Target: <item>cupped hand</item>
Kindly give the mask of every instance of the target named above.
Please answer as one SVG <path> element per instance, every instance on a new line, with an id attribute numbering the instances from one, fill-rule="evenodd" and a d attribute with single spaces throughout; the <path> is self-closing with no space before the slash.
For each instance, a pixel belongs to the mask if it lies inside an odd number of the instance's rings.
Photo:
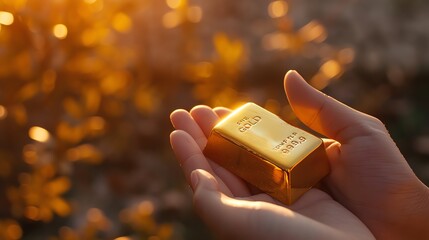
<path id="1" fill-rule="evenodd" d="M 272 198 L 266 194 L 256 191 L 250 187 L 242 180 L 204 156 L 201 150 L 206 146 L 208 136 L 213 126 L 218 122 L 219 118 L 230 112 L 223 108 L 212 109 L 205 106 L 199 106 L 192 109 L 190 113 L 184 110 L 177 110 L 171 114 L 171 120 L 176 130 L 171 135 L 171 145 L 188 181 L 194 190 L 194 204 L 200 216 L 222 239 L 354 239 L 373 239 L 372 234 L 360 220 L 340 204 L 332 199 L 328 194 L 317 189 L 312 189 L 291 206 L 286 206 Z"/>
<path id="2" fill-rule="evenodd" d="M 298 73 L 291 71 L 285 77 L 285 91 L 293 110 L 299 119 L 310 128 L 334 140 L 328 140 L 331 144 L 326 148 L 331 166 L 331 172 L 324 182 L 328 188 L 331 196 L 361 219 L 378 239 L 429 239 L 429 225 L 426 221 L 429 217 L 429 190 L 415 175 L 389 135 L 383 123 L 376 118 L 357 111 L 316 90 L 306 83 Z"/>
<path id="3" fill-rule="evenodd" d="M 173 124 L 178 130 L 172 133 L 171 139 L 172 146 L 181 164 L 187 178 L 195 192 L 195 204 L 203 219 L 217 232 L 224 236 L 251 238 L 255 239 L 264 237 L 277 238 L 284 237 L 301 238 L 344 238 L 345 233 L 358 239 L 371 238 L 371 234 L 365 226 L 379 239 L 429 239 L 427 219 L 429 215 L 429 190 L 415 175 L 389 135 L 385 127 L 378 119 L 357 111 L 316 90 L 306 83 L 298 73 L 291 71 L 285 77 L 285 91 L 292 109 L 300 120 L 315 131 L 330 138 L 324 141 L 331 167 L 331 173 L 323 180 L 330 195 L 316 189 L 312 189 L 291 206 L 285 206 L 263 193 L 256 193 L 237 177 L 203 156 L 201 150 L 205 146 L 209 132 L 219 118 L 228 113 L 228 110 L 221 108 L 196 107 L 189 113 L 183 110 L 176 111 L 171 115 Z"/>

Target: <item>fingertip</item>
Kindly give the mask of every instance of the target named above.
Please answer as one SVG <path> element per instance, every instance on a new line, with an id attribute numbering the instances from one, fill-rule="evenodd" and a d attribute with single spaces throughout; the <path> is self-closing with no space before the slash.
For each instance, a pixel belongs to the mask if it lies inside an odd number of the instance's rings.
<path id="1" fill-rule="evenodd" d="M 293 75 L 298 74 L 299 75 L 297 71 L 292 69 L 293 70 L 289 70 L 285 75 L 285 79 Z"/>
<path id="2" fill-rule="evenodd" d="M 191 138 L 189 135 L 189 134 L 182 130 L 174 130 L 174 131 L 170 133 L 170 143 L 174 151 L 177 147 L 178 146 L 182 146 L 184 143 L 187 144 Z"/>
<path id="3" fill-rule="evenodd" d="M 285 75 L 284 79 L 285 81 L 285 82 L 289 80 L 290 79 L 295 78 L 300 76 L 300 74 L 295 70 L 289 70 Z"/>
<path id="4" fill-rule="evenodd" d="M 197 172 L 197 170 L 193 170 L 195 171 L 192 171 L 190 176 L 191 182 L 191 186 L 194 192 L 195 192 L 198 186 L 199 180 L 199 176 Z"/>
<path id="5" fill-rule="evenodd" d="M 288 98 L 292 95 L 297 92 L 301 92 L 304 88 L 302 87 L 308 87 L 312 88 L 298 72 L 294 70 L 291 70 L 286 73 L 284 80 L 284 86 L 286 94 Z"/>
<path id="6" fill-rule="evenodd" d="M 172 119 L 179 115 L 184 114 L 188 113 L 187 112 L 186 110 L 182 109 L 178 109 L 174 110 L 172 113 L 171 111 L 170 118 L 171 119 Z"/>
<path id="7" fill-rule="evenodd" d="M 170 139 L 174 138 L 175 135 L 177 135 L 177 131 L 179 130 L 175 130 L 171 132 L 170 135 Z"/>
<path id="8" fill-rule="evenodd" d="M 192 116 L 195 112 L 202 111 L 212 111 L 212 108 L 206 105 L 196 105 L 198 106 L 194 106 L 190 111 L 190 112 Z"/>
<path id="9" fill-rule="evenodd" d="M 190 112 L 190 113 L 192 117 L 198 124 L 201 129 L 207 138 L 210 134 L 212 129 L 218 121 L 219 119 L 218 115 L 213 111 L 213 109 L 207 106 L 203 105 L 201 105 L 194 107 Z"/>
<path id="10" fill-rule="evenodd" d="M 215 107 L 214 109 L 213 107 L 213 111 L 220 117 L 218 118 L 222 118 L 226 116 L 231 113 L 231 110 L 227 108 L 223 107 Z"/>
<path id="11" fill-rule="evenodd" d="M 172 140 L 177 138 L 178 137 L 183 134 L 183 130 L 175 130 L 171 132 L 170 135 L 170 139 L 172 142 Z"/>
<path id="12" fill-rule="evenodd" d="M 211 107 L 204 105 L 198 105 L 194 107 L 189 111 L 189 112 L 194 119 L 203 119 L 206 117 L 212 117 L 215 115 L 216 115 Z"/>
<path id="13" fill-rule="evenodd" d="M 185 120 L 183 119 L 188 119 L 190 115 L 189 112 L 183 109 L 178 109 L 174 111 L 170 114 L 170 120 L 174 128 L 180 128 L 181 123 Z"/>
<path id="14" fill-rule="evenodd" d="M 194 189 L 195 189 L 200 186 L 207 190 L 214 190 L 218 191 L 218 186 L 217 188 L 218 183 L 216 179 L 213 175 L 206 171 L 202 169 L 196 169 L 192 171 L 191 175 L 191 179 L 193 186 L 195 183 Z"/>

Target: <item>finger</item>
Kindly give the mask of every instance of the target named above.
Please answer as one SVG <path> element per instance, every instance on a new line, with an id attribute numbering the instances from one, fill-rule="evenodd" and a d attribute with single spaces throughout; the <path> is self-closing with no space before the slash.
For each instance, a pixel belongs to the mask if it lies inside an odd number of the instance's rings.
<path id="1" fill-rule="evenodd" d="M 193 174 L 193 186 L 195 190 L 194 195 L 194 204 L 197 211 L 204 221 L 218 234 L 221 239 L 303 239 L 338 238 L 337 232 L 333 229 L 311 219 L 296 213 L 286 208 L 265 202 L 239 200 L 228 197 L 218 191 L 218 183 L 210 173 L 202 170 L 196 170 Z"/>
<path id="2" fill-rule="evenodd" d="M 384 125 L 380 121 L 373 117 L 365 114 L 353 109 L 315 89 L 305 82 L 305 80 L 295 71 L 290 71 L 286 74 L 284 83 L 287 96 L 290 104 L 297 117 L 305 124 L 314 130 L 331 138 L 343 143 L 347 142 L 356 137 L 376 134 L 379 133 L 385 133 Z"/>
<path id="3" fill-rule="evenodd" d="M 328 157 L 329 161 L 331 165 L 331 169 L 334 168 L 334 164 L 335 165 L 337 160 L 340 159 L 340 155 L 341 153 L 340 148 L 341 150 L 341 144 L 337 141 L 330 139 L 323 138 L 323 141 L 326 153 Z"/>
<path id="4" fill-rule="evenodd" d="M 182 130 L 190 134 L 192 137 L 197 143 L 200 149 L 204 149 L 205 146 L 207 142 L 207 139 L 205 135 L 199 126 L 188 112 L 184 110 L 180 109 L 175 111 L 169 116 L 174 127 L 178 130 Z"/>
<path id="5" fill-rule="evenodd" d="M 190 183 L 191 172 L 197 169 L 202 169 L 213 174 L 213 171 L 198 145 L 190 135 L 182 130 L 177 130 L 171 133 L 170 138 L 171 145 L 176 156 L 180 164 L 188 183 Z M 220 188 L 222 192 L 228 195 L 232 195 L 232 194 L 228 187 L 224 183 L 223 181 L 219 179 L 220 184 Z"/>
<path id="6" fill-rule="evenodd" d="M 227 108 L 223 107 L 216 107 L 212 110 L 220 117 L 218 118 L 223 118 L 230 114 L 231 112 L 231 110 Z"/>
<path id="7" fill-rule="evenodd" d="M 252 195 L 247 183 L 243 180 L 237 176 L 213 161 L 209 161 L 209 163 L 212 168 L 214 172 L 228 187 L 235 197 L 248 197 Z"/>
<path id="8" fill-rule="evenodd" d="M 234 196 L 241 197 L 248 196 L 251 194 L 247 185 L 243 180 L 217 164 L 213 161 L 208 161 L 217 176 L 219 176 L 229 188 L 234 195 Z M 219 120 L 218 116 L 210 107 L 204 106 L 197 106 L 192 109 L 191 112 L 192 117 L 194 118 L 196 122 L 207 136 L 209 136 L 211 131 L 214 126 Z"/>
<path id="9" fill-rule="evenodd" d="M 217 114 L 209 107 L 200 105 L 193 108 L 190 112 L 191 115 L 195 120 L 207 138 L 210 135 L 211 131 L 216 124 L 219 120 L 219 118 Z"/>

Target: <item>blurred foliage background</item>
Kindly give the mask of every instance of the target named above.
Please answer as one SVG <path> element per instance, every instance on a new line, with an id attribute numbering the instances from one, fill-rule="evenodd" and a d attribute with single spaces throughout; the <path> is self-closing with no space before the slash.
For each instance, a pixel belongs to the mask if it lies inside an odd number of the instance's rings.
<path id="1" fill-rule="evenodd" d="M 245 101 L 254 101 L 293 123 L 299 124 L 287 104 L 282 87 L 283 74 L 290 69 L 296 69 L 314 86 L 351 106 L 382 119 L 415 172 L 425 183 L 429 184 L 429 81 L 429 5 L 428 1 L 380 0 L 273 1 L 133 0 L 0 0 L 0 239 L 54 239 L 63 240 L 86 239 L 207 239 L 210 234 L 193 212 L 191 194 L 170 149 L 168 136 L 172 129 L 168 116 L 176 108 L 188 109 L 197 104 L 233 107 Z"/>

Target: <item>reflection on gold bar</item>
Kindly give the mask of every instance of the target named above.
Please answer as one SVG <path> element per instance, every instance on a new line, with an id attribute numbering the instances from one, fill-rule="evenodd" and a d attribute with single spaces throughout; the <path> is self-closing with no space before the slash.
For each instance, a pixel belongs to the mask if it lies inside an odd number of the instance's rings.
<path id="1" fill-rule="evenodd" d="M 272 113 L 253 103 L 247 103 L 233 112 L 215 126 L 212 131 L 203 154 L 256 187 L 282 202 L 286 204 L 291 204 L 329 173 L 329 165 L 323 143 L 321 139 L 305 131 L 290 125 Z"/>

